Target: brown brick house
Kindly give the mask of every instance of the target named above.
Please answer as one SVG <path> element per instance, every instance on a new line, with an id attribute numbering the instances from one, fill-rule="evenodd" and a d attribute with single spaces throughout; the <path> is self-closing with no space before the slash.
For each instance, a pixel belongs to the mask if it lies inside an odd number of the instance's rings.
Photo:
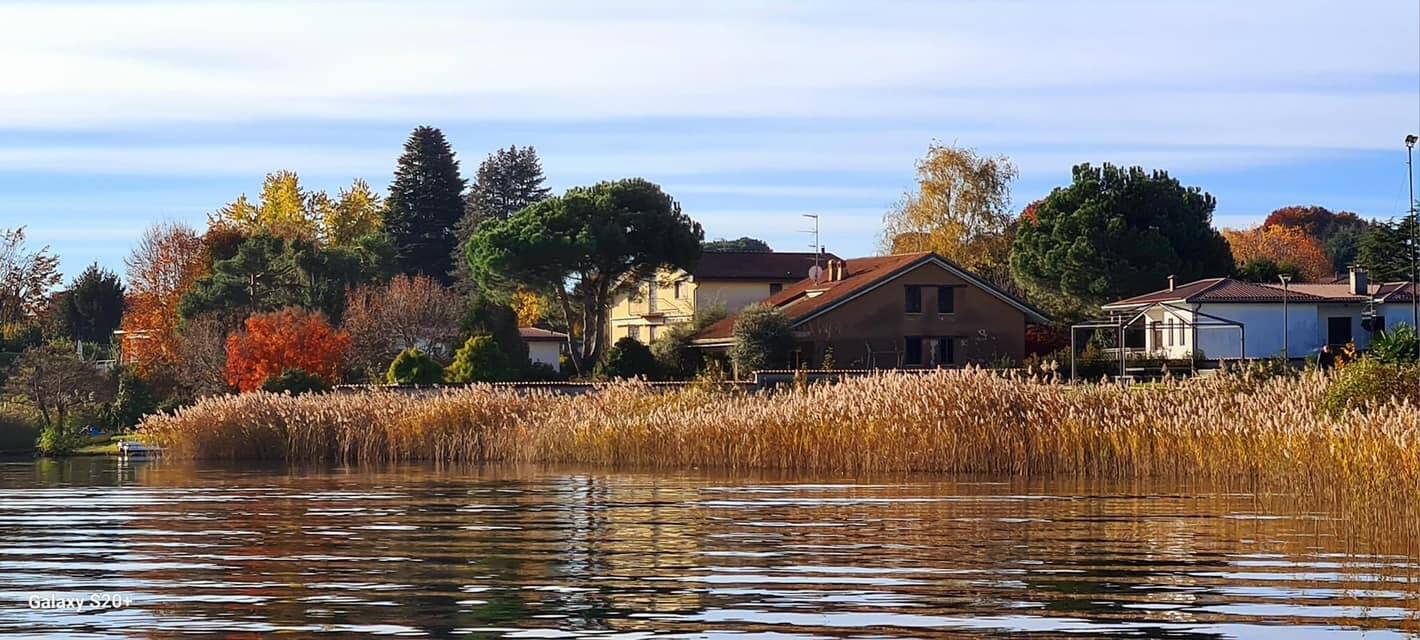
<path id="1" fill-rule="evenodd" d="M 794 366 L 820 367 L 827 348 L 832 347 L 834 363 L 841 368 L 881 368 L 955 366 L 1008 359 L 1018 363 L 1024 358 L 1026 325 L 1049 323 L 1048 319 L 1025 303 L 934 253 L 912 253 L 877 257 L 830 261 L 818 280 L 805 279 L 783 289 L 763 303 L 781 309 L 791 321 L 797 342 Z M 705 349 L 726 349 L 731 344 L 735 316 L 714 324 L 696 336 L 694 344 Z"/>

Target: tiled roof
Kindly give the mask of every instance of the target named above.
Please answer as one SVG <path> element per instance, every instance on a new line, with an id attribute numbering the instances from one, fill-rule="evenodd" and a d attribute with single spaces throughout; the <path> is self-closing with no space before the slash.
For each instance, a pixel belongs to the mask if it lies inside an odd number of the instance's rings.
<path id="1" fill-rule="evenodd" d="M 1410 282 L 1392 282 L 1380 285 L 1379 289 L 1374 295 L 1379 301 L 1389 303 L 1411 302 L 1414 296 L 1415 288 Z"/>
<path id="2" fill-rule="evenodd" d="M 779 280 L 791 282 L 806 278 L 810 269 L 814 264 L 815 253 L 811 252 L 705 252 L 691 273 L 696 280 Z M 821 266 L 831 259 L 838 259 L 834 254 L 824 253 L 818 257 Z"/>
<path id="3" fill-rule="evenodd" d="M 1367 294 L 1352 294 L 1348 283 L 1293 283 L 1285 289 L 1279 284 L 1247 282 L 1230 278 L 1210 278 L 1129 298 L 1107 304 L 1104 308 L 1126 308 L 1166 302 L 1201 303 L 1281 303 L 1285 297 L 1289 302 L 1314 302 L 1355 303 L 1366 302 L 1374 297 L 1386 302 L 1409 301 L 1409 286 L 1405 283 L 1371 284 Z"/>
<path id="4" fill-rule="evenodd" d="M 780 309 L 792 323 L 800 322 L 893 275 L 932 259 L 938 260 L 971 279 L 977 278 L 931 252 L 912 253 L 852 259 L 847 259 L 843 278 L 834 282 L 824 278 L 817 282 L 806 278 L 788 286 L 762 303 Z M 736 317 L 732 316 L 717 322 L 696 335 L 696 340 L 724 340 L 731 336 Z M 1042 320 L 1043 316 L 1020 301 L 982 282 L 983 286 Z"/>
<path id="5" fill-rule="evenodd" d="M 537 342 L 540 341 L 564 341 L 568 338 L 567 334 L 555 331 L 534 327 L 519 327 L 518 330 L 521 338 L 525 341 Z"/>

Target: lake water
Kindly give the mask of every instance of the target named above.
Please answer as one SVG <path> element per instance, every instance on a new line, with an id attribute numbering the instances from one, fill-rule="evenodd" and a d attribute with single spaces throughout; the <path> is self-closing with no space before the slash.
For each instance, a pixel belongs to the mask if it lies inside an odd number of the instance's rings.
<path id="1" fill-rule="evenodd" d="M 1291 497 L 1140 484 L 1022 483 L 927 477 L 862 478 L 617 472 L 572 468 L 290 469 L 79 459 L 0 462 L 0 634 L 70 637 L 148 637 L 198 633 L 515 638 L 767 637 L 776 639 L 1012 636 L 1028 632 L 1034 637 L 1319 638 L 1406 638 L 1419 627 L 1412 541 L 1355 540 L 1344 518 L 1297 509 Z"/>

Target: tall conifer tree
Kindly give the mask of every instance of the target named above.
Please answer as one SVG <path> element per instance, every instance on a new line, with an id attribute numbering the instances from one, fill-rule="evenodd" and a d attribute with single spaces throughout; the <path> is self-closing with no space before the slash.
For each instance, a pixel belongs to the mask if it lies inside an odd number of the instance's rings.
<path id="1" fill-rule="evenodd" d="M 457 244 L 455 228 L 463 214 L 465 181 L 460 175 L 458 162 L 443 133 L 437 128 L 422 126 L 415 129 L 405 144 L 390 187 L 383 226 L 393 240 L 397 258 L 401 271 L 407 274 L 425 274 L 447 284 L 451 281 L 452 256 Z"/>
<path id="2" fill-rule="evenodd" d="M 506 149 L 498 149 L 481 163 L 470 186 L 463 216 L 456 230 L 460 247 L 454 257 L 454 276 L 459 289 L 472 292 L 476 287 L 464 256 L 464 245 L 480 223 L 487 220 L 505 220 L 526 207 L 548 198 L 552 193 L 545 185 L 543 171 L 535 149 L 531 146 L 520 148 L 512 146 Z"/>

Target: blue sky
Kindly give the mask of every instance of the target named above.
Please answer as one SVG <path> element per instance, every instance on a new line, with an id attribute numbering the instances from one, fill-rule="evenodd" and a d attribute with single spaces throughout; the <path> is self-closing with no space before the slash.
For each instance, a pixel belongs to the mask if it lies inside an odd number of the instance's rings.
<path id="1" fill-rule="evenodd" d="M 443 128 L 469 174 L 490 150 L 511 144 L 537 146 L 554 189 L 637 175 L 659 182 L 715 237 L 760 236 L 782 251 L 806 248 L 804 212 L 822 215 L 824 245 L 843 256 L 873 253 L 882 214 L 913 182 L 913 164 L 933 139 L 1012 157 L 1022 171 L 1013 193 L 1017 209 L 1067 181 L 1073 163 L 1110 161 L 1163 169 L 1218 196 L 1217 226 L 1244 226 L 1287 204 L 1316 204 L 1373 217 L 1399 216 L 1406 209 L 1404 134 L 1420 129 L 1420 4 L 1410 0 L 1359 3 L 1255 0 L 839 2 L 315 2 L 6 2 L 0 5 L 0 227 L 27 226 L 34 242 L 51 245 L 71 276 L 94 260 L 117 271 L 144 225 L 166 218 L 202 224 L 207 213 L 243 192 L 254 193 L 267 170 L 295 169 L 310 187 L 333 190 L 359 177 L 383 189 L 408 130 L 421 123 Z"/>

